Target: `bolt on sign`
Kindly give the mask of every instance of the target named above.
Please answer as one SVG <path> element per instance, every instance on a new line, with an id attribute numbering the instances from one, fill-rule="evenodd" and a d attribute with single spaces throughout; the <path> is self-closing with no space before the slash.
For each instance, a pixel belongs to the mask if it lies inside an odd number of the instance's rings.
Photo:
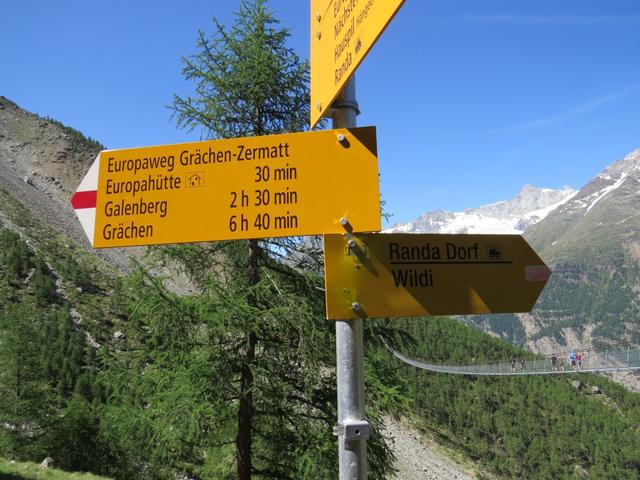
<path id="1" fill-rule="evenodd" d="M 101 151 L 70 201 L 93 246 L 97 248 L 174 243 L 339 233 L 347 231 L 375 231 L 380 229 L 380 212 L 376 136 L 375 127 L 359 128 L 241 138 L 128 149 Z"/>
<path id="2" fill-rule="evenodd" d="M 327 112 L 333 102 L 404 2 L 404 0 L 311 0 L 311 47 L 310 51 L 311 89 L 311 125 L 313 128 Z"/>
<path id="3" fill-rule="evenodd" d="M 551 273 L 549 269 L 520 235 L 383 234 L 372 234 L 324 235 L 326 306 L 328 319 L 338 320 L 359 318 L 528 312 L 532 309 Z"/>

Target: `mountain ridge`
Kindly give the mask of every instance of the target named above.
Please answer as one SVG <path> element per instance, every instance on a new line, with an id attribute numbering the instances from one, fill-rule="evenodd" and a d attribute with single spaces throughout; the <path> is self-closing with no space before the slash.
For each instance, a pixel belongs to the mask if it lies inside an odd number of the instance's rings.
<path id="1" fill-rule="evenodd" d="M 640 149 L 636 149 L 621 160 L 614 162 L 593 178 L 571 199 L 524 233 L 525 237 L 552 268 L 554 273 L 536 308 L 529 318 L 537 327 L 531 329 L 530 342 L 545 336 L 560 340 L 573 336 L 575 340 L 593 345 L 602 342 L 640 340 L 640 303 L 637 296 L 640 291 L 640 194 Z"/>
<path id="2" fill-rule="evenodd" d="M 516 196 L 510 199 L 474 208 L 468 208 L 460 212 L 445 211 L 440 209 L 426 212 L 412 222 L 397 224 L 384 231 L 391 233 L 480 233 L 503 234 L 521 233 L 530 226 L 542 220 L 552 211 L 570 199 L 578 192 L 571 187 L 567 186 L 557 190 L 546 188 L 541 188 L 526 184 Z"/>
<path id="3" fill-rule="evenodd" d="M 622 159 L 612 163 L 580 189 L 576 195 L 549 215 L 544 225 L 544 232 L 539 228 L 533 228 L 527 232 L 527 238 L 546 254 L 555 258 L 568 248 L 583 249 L 585 235 L 590 233 L 591 242 L 596 241 L 602 245 L 602 238 L 610 238 L 614 232 L 620 233 L 631 225 L 631 232 L 636 231 L 640 224 L 637 217 L 640 204 L 640 149 L 636 149 Z M 564 248 L 561 244 L 568 245 Z"/>
<path id="4" fill-rule="evenodd" d="M 98 142 L 85 137 L 78 131 L 52 119 L 41 117 L 25 110 L 4 96 L 0 96 L 0 186 L 42 221 L 51 228 L 64 234 L 89 252 L 106 260 L 122 271 L 128 270 L 131 253 L 139 253 L 139 249 L 113 249 L 93 250 L 71 207 L 69 199 L 96 156 L 105 147 Z"/>

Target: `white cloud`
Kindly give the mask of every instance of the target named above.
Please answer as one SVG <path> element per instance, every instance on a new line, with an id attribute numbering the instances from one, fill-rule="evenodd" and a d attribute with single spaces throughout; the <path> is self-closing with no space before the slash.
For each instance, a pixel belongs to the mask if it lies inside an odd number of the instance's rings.
<path id="1" fill-rule="evenodd" d="M 568 111 L 521 123 L 517 125 L 493 130 L 489 133 L 497 134 L 506 133 L 520 133 L 538 129 L 557 124 L 565 120 L 576 117 L 595 109 L 601 106 L 640 90 L 640 82 L 638 82 L 615 92 L 594 98 Z"/>
<path id="2" fill-rule="evenodd" d="M 481 23 L 518 23 L 541 24 L 565 24 L 584 25 L 607 24 L 640 24 L 640 15 L 606 15 L 584 16 L 562 15 L 516 15 L 504 14 L 486 15 L 466 14 L 455 18 L 458 20 L 463 20 Z"/>

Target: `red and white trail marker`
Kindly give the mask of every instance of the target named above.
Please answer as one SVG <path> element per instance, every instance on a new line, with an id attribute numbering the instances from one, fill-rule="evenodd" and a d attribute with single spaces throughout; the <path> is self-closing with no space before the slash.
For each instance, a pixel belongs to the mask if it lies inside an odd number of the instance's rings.
<path id="1" fill-rule="evenodd" d="M 91 244 L 93 245 L 96 217 L 96 210 L 98 183 L 100 159 L 100 155 L 98 155 L 85 176 L 82 180 L 77 190 L 71 198 L 71 204 Z"/>

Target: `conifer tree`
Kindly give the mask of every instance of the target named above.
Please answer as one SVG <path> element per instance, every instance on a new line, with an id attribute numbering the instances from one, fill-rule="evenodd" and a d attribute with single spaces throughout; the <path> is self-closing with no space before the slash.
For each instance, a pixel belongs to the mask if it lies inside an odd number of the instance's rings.
<path id="1" fill-rule="evenodd" d="M 7 305 L 0 309 L 0 426 L 0 454 L 23 459 L 37 458 L 44 453 L 42 441 L 54 419 L 53 399 L 52 390 L 43 373 L 40 352 L 42 340 L 38 327 L 42 324 L 41 314 L 30 301 L 26 300 L 21 303 Z"/>
<path id="2" fill-rule="evenodd" d="M 270 478 L 299 480 L 337 477 L 337 450 L 331 430 L 336 418 L 335 347 L 331 323 L 324 319 L 321 251 L 311 241 L 298 238 L 283 238 L 160 247 L 154 249 L 154 259 L 188 276 L 197 294 L 181 296 L 170 291 L 162 281 L 140 266 L 130 278 L 123 297 L 128 298 L 128 332 L 119 357 L 120 367 L 112 369 L 113 400 L 106 411 L 104 436 L 125 445 L 133 463 L 144 465 L 144 474 L 162 477 L 180 471 L 207 478 Z M 195 95 L 184 98 L 176 96 L 172 107 L 180 127 L 201 130 L 203 137 L 216 139 L 293 132 L 307 129 L 309 114 L 308 66 L 286 45 L 288 30 L 281 28 L 263 0 L 242 0 L 233 26 L 229 29 L 214 20 L 214 36 L 199 32 L 196 54 L 185 59 L 184 76 L 195 83 Z M 390 468 L 390 453 L 379 436 L 370 445 L 370 479 L 383 478 Z"/>
<path id="3" fill-rule="evenodd" d="M 179 125 L 192 129 L 198 127 L 204 129 L 209 138 L 246 137 L 296 131 L 304 129 L 308 116 L 307 66 L 300 62 L 296 54 L 286 46 L 287 31 L 278 28 L 275 18 L 267 10 L 265 1 L 258 0 L 254 2 L 242 1 L 236 22 L 229 32 L 215 20 L 216 35 L 209 39 L 201 30 L 198 42 L 199 53 L 185 60 L 184 76 L 196 83 L 196 96 L 185 99 L 175 96 L 174 105 Z M 250 479 L 253 470 L 253 444 L 255 405 L 256 397 L 254 393 L 256 350 L 262 347 L 261 343 L 272 341 L 262 335 L 251 317 L 260 315 L 268 304 L 261 296 L 260 285 L 264 275 L 261 271 L 269 262 L 270 246 L 257 240 L 249 240 L 244 251 L 232 253 L 232 276 L 238 279 L 239 291 L 231 293 L 230 298 L 242 298 L 249 310 L 240 314 L 244 319 L 238 326 L 243 335 L 238 366 L 239 373 L 236 448 L 237 474 L 239 479 Z"/>

